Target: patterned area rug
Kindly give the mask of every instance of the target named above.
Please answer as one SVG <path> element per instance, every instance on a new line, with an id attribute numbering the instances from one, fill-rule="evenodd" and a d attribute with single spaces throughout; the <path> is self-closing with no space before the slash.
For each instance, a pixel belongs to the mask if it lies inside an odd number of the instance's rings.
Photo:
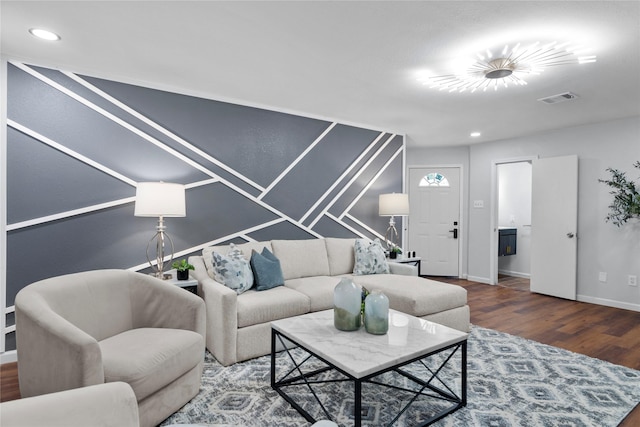
<path id="1" fill-rule="evenodd" d="M 467 406 L 437 422 L 435 426 L 493 426 L 497 427 L 554 426 L 617 426 L 640 401 L 640 371 L 635 370 L 492 330 L 474 326 L 468 341 L 468 401 Z M 207 426 L 306 426 L 311 425 L 270 387 L 270 355 L 224 368 L 207 352 L 201 390 L 195 398 L 162 424 L 197 424 Z M 413 394 L 366 383 L 363 387 L 363 426 L 387 425 Z M 316 387 L 317 392 L 334 421 L 341 425 L 353 425 L 353 387 L 350 383 L 337 382 Z M 393 426 L 410 426 L 441 408 L 440 401 L 421 397 L 395 422 Z M 460 386 L 458 375 L 460 359 L 456 353 L 439 376 L 457 392 Z M 317 419 L 325 418 L 319 405 L 309 398 L 308 389 L 289 391 L 300 404 Z M 384 374 L 383 382 L 411 388 L 411 383 L 405 377 L 393 374 Z M 415 363 L 405 369 L 418 377 L 425 377 L 425 367 Z M 281 353 L 278 360 L 279 365 L 287 363 L 287 354 Z M 433 358 L 434 367 L 445 355 L 438 355 Z M 304 356 L 300 349 L 293 352 L 297 359 Z M 330 372 L 323 375 L 326 380 L 337 374 Z"/>

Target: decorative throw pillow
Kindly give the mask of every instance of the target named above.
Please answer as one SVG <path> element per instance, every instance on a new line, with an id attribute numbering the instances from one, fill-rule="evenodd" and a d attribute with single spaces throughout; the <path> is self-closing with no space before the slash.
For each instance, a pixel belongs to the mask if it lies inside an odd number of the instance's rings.
<path id="1" fill-rule="evenodd" d="M 274 255 L 265 247 L 260 254 L 253 249 L 250 262 L 253 272 L 257 290 L 260 291 L 265 290 L 284 285 L 284 280 L 280 262 L 276 256 Z"/>
<path id="2" fill-rule="evenodd" d="M 386 259 L 385 252 L 378 238 L 369 244 L 365 239 L 356 239 L 354 248 L 355 254 L 355 263 L 353 273 L 355 275 L 380 274 L 385 274 L 389 273 L 389 268 Z"/>
<path id="3" fill-rule="evenodd" d="M 214 251 L 212 254 L 212 261 L 214 272 L 214 279 L 223 284 L 229 288 L 234 290 L 238 295 L 246 291 L 252 287 L 254 280 L 252 271 L 248 260 L 245 259 L 242 251 L 233 244 L 231 244 L 228 254 L 226 256 Z"/>

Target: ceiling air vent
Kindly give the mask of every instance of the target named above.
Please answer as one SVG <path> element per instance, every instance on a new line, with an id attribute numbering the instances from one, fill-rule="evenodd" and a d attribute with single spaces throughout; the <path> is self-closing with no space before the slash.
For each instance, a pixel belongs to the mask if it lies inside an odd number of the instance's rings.
<path id="1" fill-rule="evenodd" d="M 540 101 L 546 104 L 555 104 L 571 100 L 577 99 L 578 97 L 579 96 L 571 92 L 566 92 L 564 93 L 555 95 L 543 98 L 538 99 L 538 101 Z"/>

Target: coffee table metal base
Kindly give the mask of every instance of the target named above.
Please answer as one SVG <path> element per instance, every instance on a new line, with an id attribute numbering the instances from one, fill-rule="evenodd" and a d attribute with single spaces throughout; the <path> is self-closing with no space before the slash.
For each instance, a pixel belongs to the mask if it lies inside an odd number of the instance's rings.
<path id="1" fill-rule="evenodd" d="M 467 340 L 462 341 L 432 352 L 362 378 L 355 378 L 330 363 L 272 328 L 271 377 L 271 386 L 307 420 L 312 423 L 317 421 L 291 397 L 287 394 L 286 389 L 293 386 L 306 386 L 328 419 L 334 418 L 326 409 L 313 386 L 331 383 L 350 381 L 354 383 L 354 426 L 360 427 L 362 423 L 362 384 L 373 384 L 414 394 L 411 399 L 387 425 L 392 426 L 419 397 L 431 398 L 451 403 L 451 405 L 422 421 L 418 426 L 427 426 L 467 405 Z M 448 365 L 456 353 L 460 354 L 461 360 L 460 383 L 460 390 L 457 394 L 439 375 L 444 367 Z M 415 390 L 384 383 L 375 379 L 386 372 L 394 372 L 407 378 L 419 386 Z M 278 378 L 276 371 L 277 367 L 276 358 L 278 343 L 283 349 L 294 366 Z M 420 363 L 429 373 L 429 378 L 424 380 L 400 368 L 413 363 Z M 447 357 L 435 368 L 428 367 L 423 361 L 436 354 L 441 353 L 449 351 Z M 313 358 L 322 361 L 326 366 L 304 373 L 303 365 Z M 316 379 L 317 376 L 328 371 L 338 371 L 344 378 L 324 380 Z M 294 348 L 301 348 L 308 354 L 298 363 L 291 352 Z M 442 386 L 435 386 L 435 379 Z"/>

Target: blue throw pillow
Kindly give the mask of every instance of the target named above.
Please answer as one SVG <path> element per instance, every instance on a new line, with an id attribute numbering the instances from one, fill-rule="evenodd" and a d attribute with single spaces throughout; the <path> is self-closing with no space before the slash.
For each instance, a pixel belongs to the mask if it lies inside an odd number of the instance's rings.
<path id="1" fill-rule="evenodd" d="M 275 287 L 284 285 L 284 280 L 282 271 L 279 260 L 265 247 L 260 254 L 253 250 L 250 261 L 254 276 L 257 291 L 260 291 L 275 288 Z"/>

